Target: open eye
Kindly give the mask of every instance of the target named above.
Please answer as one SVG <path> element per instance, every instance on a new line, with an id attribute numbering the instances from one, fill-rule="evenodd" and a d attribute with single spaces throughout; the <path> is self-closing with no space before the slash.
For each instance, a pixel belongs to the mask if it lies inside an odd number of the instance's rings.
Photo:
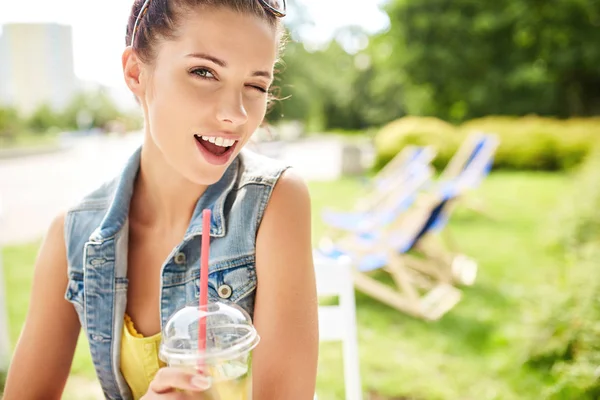
<path id="1" fill-rule="evenodd" d="M 214 79 L 215 77 L 214 75 L 209 69 L 205 68 L 196 68 L 191 71 L 192 74 L 196 75 L 201 78 L 206 79 Z"/>

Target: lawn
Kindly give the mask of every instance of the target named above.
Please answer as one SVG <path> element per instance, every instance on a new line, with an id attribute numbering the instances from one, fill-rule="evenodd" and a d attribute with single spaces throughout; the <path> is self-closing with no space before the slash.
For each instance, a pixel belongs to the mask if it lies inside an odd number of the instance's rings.
<path id="1" fill-rule="evenodd" d="M 58 140 L 58 134 L 54 133 L 37 134 L 31 133 L 23 133 L 17 135 L 10 140 L 4 137 L 0 136 L 0 149 L 28 148 L 35 147 L 42 147 L 56 144 Z"/>
<path id="2" fill-rule="evenodd" d="M 466 289 L 463 301 L 439 322 L 428 323 L 408 317 L 357 292 L 357 310 L 361 368 L 364 391 L 376 399 L 465 399 L 482 400 L 541 399 L 540 393 L 549 385 L 548 378 L 523 366 L 535 328 L 534 323 L 544 308 L 543 299 L 548 297 L 561 274 L 562 254 L 547 244 L 555 226 L 554 213 L 560 201 L 559 194 L 569 187 L 568 175 L 543 173 L 500 172 L 492 174 L 478 192 L 493 219 L 461 209 L 454 214 L 448 228 L 465 253 L 479 260 L 480 271 L 476 285 Z M 12 340 L 16 340 L 27 306 L 32 268 L 38 243 L 3 249 Z M 320 212 L 326 205 L 345 210 L 351 207 L 361 187 L 358 181 L 346 179 L 331 183 L 312 183 L 314 242 L 317 243 L 324 230 L 319 218 Z M 341 347 L 335 344 L 321 346 L 318 383 L 319 400 L 343 398 Z M 72 372 L 79 376 L 93 378 L 94 374 L 82 340 L 75 358 Z"/>
<path id="3" fill-rule="evenodd" d="M 569 186 L 567 175 L 539 173 L 494 173 L 484 184 L 479 192 L 493 220 L 463 209 L 455 213 L 448 228 L 465 253 L 478 259 L 480 271 L 475 287 L 465 289 L 464 300 L 439 322 L 429 323 L 407 317 L 361 294 L 357 294 L 357 312 L 361 367 L 364 391 L 380 395 L 380 399 L 540 399 L 540 394 L 547 383 L 544 377 L 522 366 L 535 329 L 532 325 L 543 309 L 543 300 L 551 291 L 560 275 L 562 255 L 548 245 L 552 235 L 551 229 L 556 226 L 553 214 L 560 201 L 559 194 Z M 339 399 L 344 397 L 338 370 L 332 372 L 331 365 L 339 365 L 340 346 L 323 346 L 319 374 L 320 399 Z M 322 205 L 340 199 L 345 202 L 351 191 L 351 182 L 341 182 L 339 190 L 326 184 L 312 186 L 316 212 Z M 318 234 L 323 227 L 316 219 L 314 231 Z"/>

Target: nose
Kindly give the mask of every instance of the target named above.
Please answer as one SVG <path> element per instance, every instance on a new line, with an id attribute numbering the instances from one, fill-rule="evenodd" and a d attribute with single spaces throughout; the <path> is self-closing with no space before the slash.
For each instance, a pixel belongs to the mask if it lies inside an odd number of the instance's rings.
<path id="1" fill-rule="evenodd" d="M 223 92 L 218 103 L 216 116 L 219 121 L 222 122 L 231 124 L 235 126 L 239 126 L 245 124 L 249 118 L 243 102 L 243 94 L 239 91 L 232 91 Z"/>

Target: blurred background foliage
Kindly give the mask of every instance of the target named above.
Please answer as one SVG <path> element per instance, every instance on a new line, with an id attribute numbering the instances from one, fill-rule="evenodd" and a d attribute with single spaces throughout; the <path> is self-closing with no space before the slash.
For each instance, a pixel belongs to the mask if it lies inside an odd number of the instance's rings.
<path id="1" fill-rule="evenodd" d="M 381 335 L 365 337 L 362 343 L 366 385 L 387 393 L 389 398 L 457 398 L 456 393 L 491 391 L 493 395 L 474 395 L 468 398 L 495 398 L 600 399 L 598 376 L 600 332 L 600 269 L 597 261 L 600 255 L 600 151 L 597 145 L 600 129 L 600 0 L 500 0 L 496 1 L 390 0 L 383 5 L 390 22 L 388 30 L 370 35 L 358 27 L 344 27 L 328 45 L 315 49 L 299 41 L 297 33 L 311 20 L 292 2 L 287 26 L 290 39 L 278 68 L 275 93 L 281 100 L 275 101 L 267 119 L 274 125 L 298 121 L 306 134 L 343 134 L 368 136 L 375 146 L 375 169 L 381 168 L 407 144 L 432 145 L 438 152 L 433 164 L 441 170 L 470 131 L 478 130 L 495 133 L 501 138 L 494 169 L 503 169 L 484 184 L 489 202 L 503 224 L 494 224 L 465 215 L 451 226 L 463 235 L 465 244 L 484 264 L 482 289 L 473 289 L 459 314 L 434 326 L 407 320 L 397 321 L 399 316 L 359 296 L 359 323 Z M 0 146 L 12 146 L 68 130 L 122 132 L 141 128 L 139 112 L 124 112 L 101 90 L 81 93 L 62 111 L 43 104 L 29 116 L 10 108 L 0 108 Z M 352 201 L 359 191 L 356 182 L 343 181 L 311 187 L 316 211 L 334 201 Z M 387 352 L 397 343 L 407 345 L 392 374 Z M 20 251 L 31 255 L 32 265 L 35 247 L 7 251 L 8 264 L 22 258 Z M 453 353 L 448 350 L 462 340 L 477 351 Z M 540 234 L 547 230 L 556 236 L 547 247 Z M 341 382 L 323 381 L 322 388 L 342 389 Z M 501 297 L 511 306 L 494 308 L 494 296 Z M 432 373 L 441 381 L 431 385 Z M 562 204 L 561 210 L 554 211 L 554 202 Z M 546 227 L 556 218 L 556 229 Z M 514 288 L 527 288 L 517 296 Z M 452 345 L 444 344 L 462 334 Z"/>

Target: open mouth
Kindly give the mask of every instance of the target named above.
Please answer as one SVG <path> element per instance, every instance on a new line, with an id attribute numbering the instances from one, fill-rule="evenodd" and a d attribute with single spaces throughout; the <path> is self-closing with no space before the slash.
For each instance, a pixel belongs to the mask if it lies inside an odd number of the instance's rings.
<path id="1" fill-rule="evenodd" d="M 204 136 L 194 135 L 195 139 L 209 152 L 217 156 L 220 156 L 227 152 L 236 142 L 235 140 L 218 137 Z"/>
<path id="2" fill-rule="evenodd" d="M 227 163 L 233 153 L 238 141 L 236 140 L 222 137 L 218 137 L 199 135 L 194 135 L 198 148 L 206 160 L 212 164 L 221 165 Z"/>

